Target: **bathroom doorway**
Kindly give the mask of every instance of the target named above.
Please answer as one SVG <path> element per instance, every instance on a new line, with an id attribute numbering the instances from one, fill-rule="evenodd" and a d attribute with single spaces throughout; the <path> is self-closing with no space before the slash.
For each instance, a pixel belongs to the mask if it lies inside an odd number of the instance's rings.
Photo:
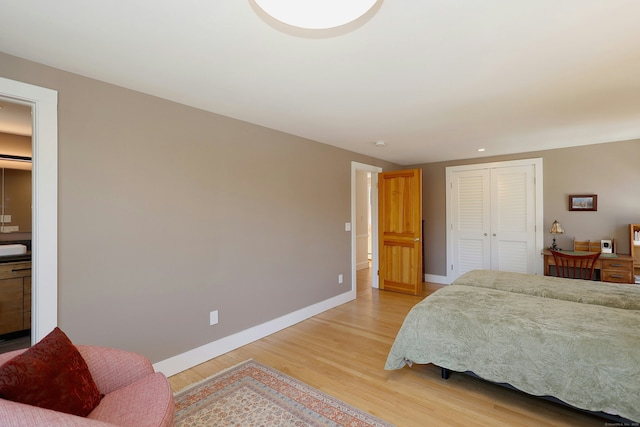
<path id="1" fill-rule="evenodd" d="M 0 313 L 0 353 L 29 347 L 31 343 L 31 295 L 32 291 L 31 268 L 32 218 L 32 151 L 32 111 L 31 106 L 0 100 L 0 299 L 2 306 Z"/>
<path id="2" fill-rule="evenodd" d="M 34 344 L 48 334 L 57 324 L 58 289 L 57 246 L 58 199 L 57 146 L 58 136 L 57 115 L 58 91 L 0 77 L 0 102 L 27 106 L 31 109 L 32 137 L 32 187 L 31 284 L 31 323 L 30 344 Z"/>

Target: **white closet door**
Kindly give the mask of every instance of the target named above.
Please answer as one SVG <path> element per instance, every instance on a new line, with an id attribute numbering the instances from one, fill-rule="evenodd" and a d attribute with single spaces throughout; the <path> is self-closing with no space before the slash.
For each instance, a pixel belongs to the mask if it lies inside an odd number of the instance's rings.
<path id="1" fill-rule="evenodd" d="M 449 267 L 448 278 L 452 280 L 469 271 L 476 269 L 487 269 L 535 274 L 539 273 L 539 253 L 542 247 L 541 223 L 542 219 L 542 179 L 535 174 L 541 174 L 541 162 L 531 161 L 500 162 L 447 168 L 447 204 L 448 208 L 447 217 L 450 224 L 447 234 Z"/>
<path id="2" fill-rule="evenodd" d="M 535 245 L 536 220 L 535 215 L 535 170 L 533 165 L 497 168 L 491 170 L 491 269 L 496 270 L 534 274 L 535 270 L 535 258 L 536 254 Z"/>
<path id="3" fill-rule="evenodd" d="M 474 269 L 491 269 L 491 240 L 489 236 L 491 222 L 490 217 L 491 213 L 490 206 L 490 169 L 485 169 L 456 172 L 452 176 L 451 191 L 453 212 L 451 229 L 453 245 L 453 261 L 452 265 L 454 278 Z"/>

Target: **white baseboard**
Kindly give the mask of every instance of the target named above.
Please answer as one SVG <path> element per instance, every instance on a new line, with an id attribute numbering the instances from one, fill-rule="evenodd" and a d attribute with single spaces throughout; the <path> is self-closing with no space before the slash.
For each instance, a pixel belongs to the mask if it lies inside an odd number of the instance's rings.
<path id="1" fill-rule="evenodd" d="M 427 282 L 446 285 L 450 284 L 449 280 L 448 280 L 447 276 L 432 275 L 428 274 L 424 274 L 424 281 Z"/>
<path id="2" fill-rule="evenodd" d="M 309 318 L 328 310 L 355 299 L 355 291 L 350 291 L 332 298 L 299 310 L 262 324 L 212 342 L 156 363 L 152 365 L 156 371 L 164 373 L 167 377 L 183 371 L 233 350 L 258 340 Z"/>
<path id="3" fill-rule="evenodd" d="M 366 269 L 370 267 L 369 262 L 369 260 L 356 264 L 356 270 L 358 271 L 364 269 Z"/>

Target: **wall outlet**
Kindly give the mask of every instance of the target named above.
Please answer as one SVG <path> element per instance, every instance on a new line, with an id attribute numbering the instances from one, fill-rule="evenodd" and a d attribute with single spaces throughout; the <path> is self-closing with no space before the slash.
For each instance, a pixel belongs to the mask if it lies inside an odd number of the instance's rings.
<path id="1" fill-rule="evenodd" d="M 0 215 L 0 222 L 5 223 L 11 223 L 11 215 Z"/>
<path id="2" fill-rule="evenodd" d="M 342 284 L 343 282 L 343 274 L 339 274 L 338 277 L 338 284 Z"/>
<path id="3" fill-rule="evenodd" d="M 214 325 L 218 323 L 218 310 L 215 310 L 210 312 L 210 325 Z"/>

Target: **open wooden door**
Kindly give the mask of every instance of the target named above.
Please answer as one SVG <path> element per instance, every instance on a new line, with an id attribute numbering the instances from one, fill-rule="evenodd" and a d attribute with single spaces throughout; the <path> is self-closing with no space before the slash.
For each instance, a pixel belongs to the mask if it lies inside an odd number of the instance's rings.
<path id="1" fill-rule="evenodd" d="M 379 231 L 379 288 L 381 289 L 417 295 L 421 295 L 423 278 L 422 265 L 422 169 L 384 172 L 378 175 Z"/>

